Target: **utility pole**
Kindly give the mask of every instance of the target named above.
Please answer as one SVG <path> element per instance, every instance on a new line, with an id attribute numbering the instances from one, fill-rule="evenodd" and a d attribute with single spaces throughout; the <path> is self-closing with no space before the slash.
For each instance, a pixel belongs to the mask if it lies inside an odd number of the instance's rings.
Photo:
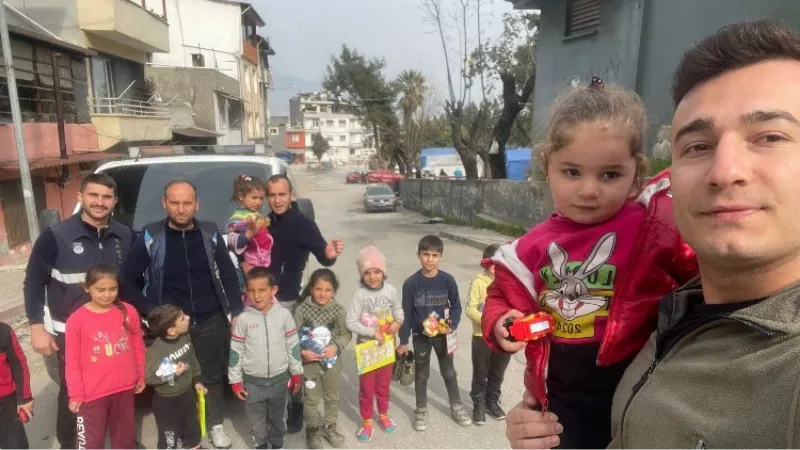
<path id="1" fill-rule="evenodd" d="M 38 238 L 39 230 L 31 177 L 23 135 L 22 124 L 16 80 L 13 64 L 4 1 L 0 1 L 0 39 L 2 43 L 3 56 L 10 101 L 18 160 L 22 190 L 28 225 L 30 242 L 33 243 Z"/>
<path id="2" fill-rule="evenodd" d="M 55 100 L 55 112 L 57 123 L 58 139 L 59 137 L 60 158 L 64 160 L 68 159 L 65 134 L 65 129 L 62 104 L 62 97 L 60 83 L 60 69 L 58 63 L 61 55 L 55 52 L 51 52 L 51 64 L 53 76 L 53 80 Z M 59 186 L 63 189 L 69 177 L 69 167 L 65 163 L 61 165 L 62 173 L 59 179 Z"/>

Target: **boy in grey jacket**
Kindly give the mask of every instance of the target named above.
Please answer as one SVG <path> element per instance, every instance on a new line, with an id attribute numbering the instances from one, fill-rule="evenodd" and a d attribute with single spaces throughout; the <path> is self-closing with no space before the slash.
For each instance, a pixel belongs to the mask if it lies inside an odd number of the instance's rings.
<path id="1" fill-rule="evenodd" d="M 265 268 L 256 267 L 250 270 L 246 277 L 246 293 L 252 303 L 238 318 L 232 332 L 229 368 L 229 381 L 236 396 L 246 402 L 245 409 L 251 428 L 251 434 L 255 448 L 266 448 L 269 443 L 273 449 L 282 448 L 287 428 L 285 416 L 288 389 L 295 393 L 301 388 L 303 368 L 300 359 L 300 346 L 295 323 L 290 311 L 272 302 L 278 288 L 275 279 Z"/>

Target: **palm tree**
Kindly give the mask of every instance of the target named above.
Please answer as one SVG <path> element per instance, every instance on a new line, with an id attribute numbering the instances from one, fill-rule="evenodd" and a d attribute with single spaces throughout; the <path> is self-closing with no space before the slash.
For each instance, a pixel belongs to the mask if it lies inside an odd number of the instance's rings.
<path id="1" fill-rule="evenodd" d="M 413 115 L 423 103 L 425 95 L 428 89 L 425 77 L 419 72 L 415 70 L 405 70 L 399 74 L 396 82 L 398 89 L 402 96 L 399 101 L 399 105 L 403 113 L 404 124 L 413 121 Z"/>

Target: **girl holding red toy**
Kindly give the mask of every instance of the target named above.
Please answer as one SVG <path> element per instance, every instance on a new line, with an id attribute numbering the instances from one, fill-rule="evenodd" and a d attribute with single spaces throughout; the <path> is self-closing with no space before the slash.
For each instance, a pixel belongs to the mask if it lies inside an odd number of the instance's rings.
<path id="1" fill-rule="evenodd" d="M 527 361 L 525 385 L 542 409 L 554 411 L 564 430 L 560 437 L 561 448 L 605 448 L 610 440 L 610 414 L 612 397 L 624 370 L 655 329 L 659 299 L 697 274 L 695 255 L 680 238 L 672 216 L 669 175 L 665 170 L 645 184 L 646 162 L 643 151 L 647 121 L 644 106 L 636 93 L 606 85 L 596 76 L 588 87 L 576 87 L 559 99 L 553 107 L 544 141 L 535 150 L 551 190 L 556 211 L 524 236 L 500 248 L 491 259 L 496 268 L 495 282 L 491 285 L 481 323 L 487 344 L 496 351 L 514 352 L 525 349 Z M 539 316 L 529 315 L 542 312 L 552 316 L 552 322 Z"/>

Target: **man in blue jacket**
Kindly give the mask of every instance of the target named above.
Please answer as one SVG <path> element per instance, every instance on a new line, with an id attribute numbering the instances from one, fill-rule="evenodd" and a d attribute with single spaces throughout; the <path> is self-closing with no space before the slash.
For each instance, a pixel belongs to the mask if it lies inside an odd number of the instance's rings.
<path id="1" fill-rule="evenodd" d="M 234 322 L 242 309 L 240 287 L 234 264 L 230 257 L 224 240 L 216 224 L 195 220 L 198 203 L 195 186 L 187 180 L 172 180 L 165 188 L 162 204 L 168 215 L 164 220 L 146 225 L 142 233 L 134 244 L 124 269 L 126 298 L 135 304 L 144 316 L 152 307 L 163 304 L 173 304 L 182 308 L 191 318 L 190 334 L 202 372 L 202 381 L 208 390 L 206 397 L 206 422 L 211 441 L 216 448 L 230 448 L 231 441 L 222 425 L 224 414 L 224 377 L 227 372 L 229 340 L 229 322 Z"/>

